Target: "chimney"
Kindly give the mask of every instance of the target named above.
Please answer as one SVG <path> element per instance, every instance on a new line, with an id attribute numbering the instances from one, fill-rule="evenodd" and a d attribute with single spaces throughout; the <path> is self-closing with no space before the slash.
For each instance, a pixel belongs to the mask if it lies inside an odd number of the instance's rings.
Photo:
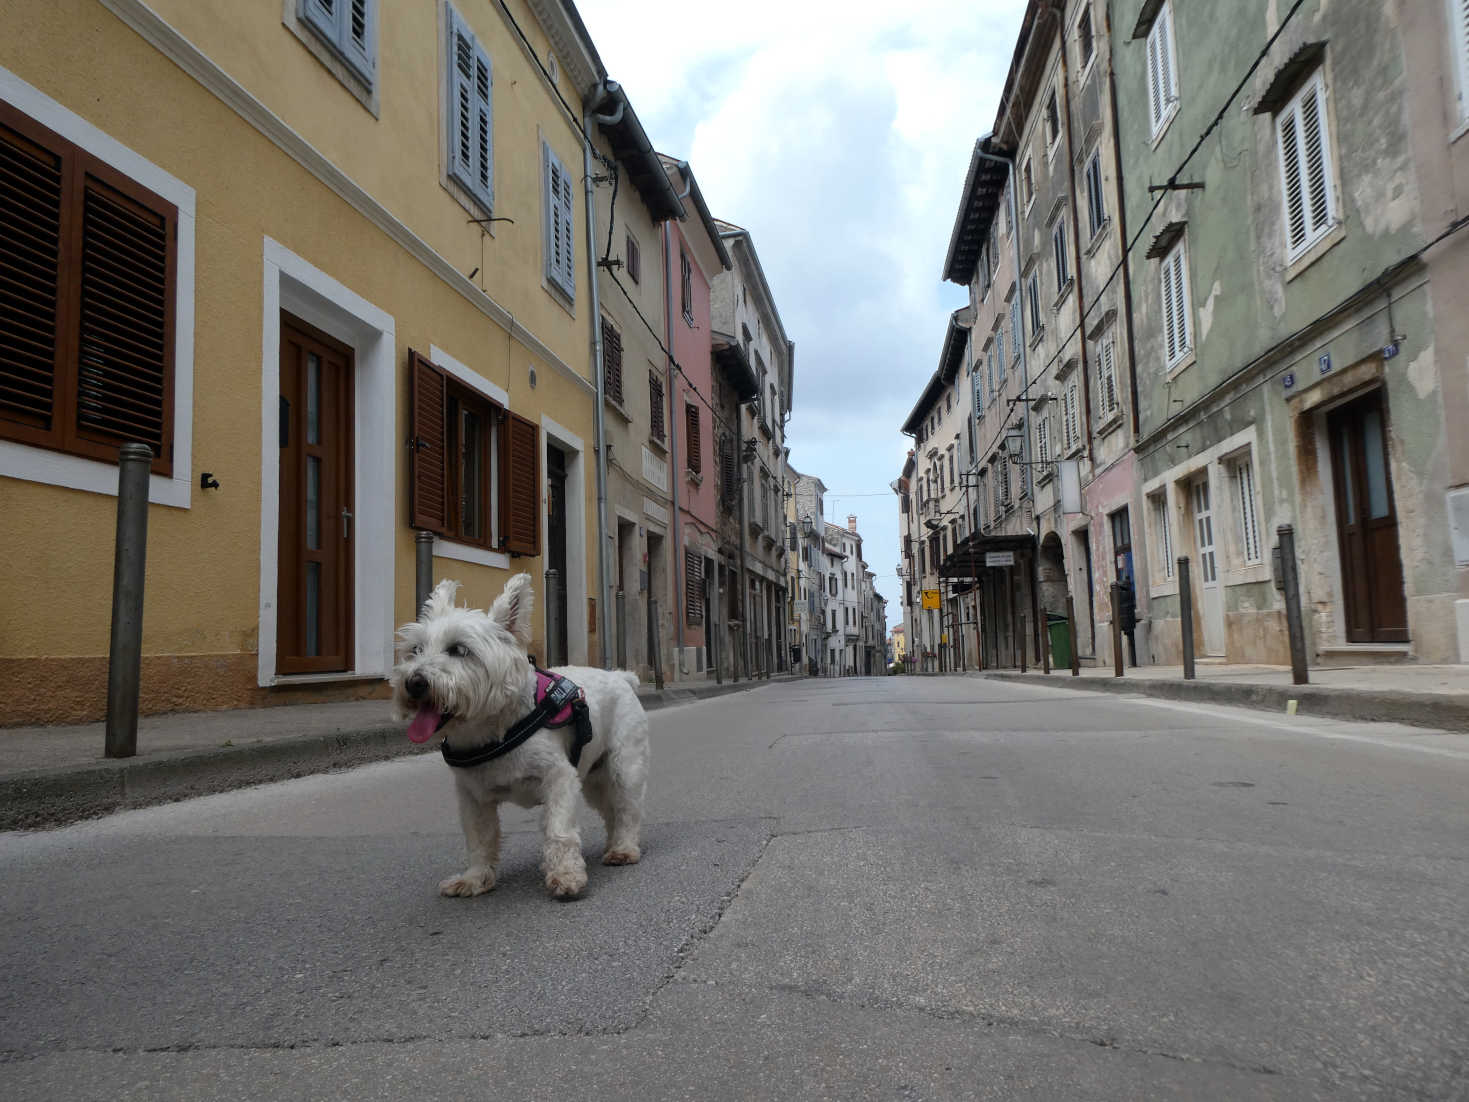
<path id="1" fill-rule="evenodd" d="M 856 534 L 857 530 L 857 516 L 854 514 L 849 514 L 847 520 L 848 531 L 853 534 Z"/>

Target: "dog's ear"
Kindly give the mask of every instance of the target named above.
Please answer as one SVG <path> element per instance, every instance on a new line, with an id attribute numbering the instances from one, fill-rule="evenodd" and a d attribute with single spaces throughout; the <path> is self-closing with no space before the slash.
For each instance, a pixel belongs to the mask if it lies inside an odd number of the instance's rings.
<path id="1" fill-rule="evenodd" d="M 431 592 L 419 614 L 419 621 L 430 620 L 453 609 L 456 596 L 460 586 L 459 581 L 444 579 Z"/>
<path id="2" fill-rule="evenodd" d="M 506 630 L 522 645 L 528 645 L 532 637 L 532 624 L 531 620 L 534 602 L 531 576 L 527 573 L 520 573 L 510 579 L 501 595 L 497 597 L 489 611 L 490 618 Z"/>

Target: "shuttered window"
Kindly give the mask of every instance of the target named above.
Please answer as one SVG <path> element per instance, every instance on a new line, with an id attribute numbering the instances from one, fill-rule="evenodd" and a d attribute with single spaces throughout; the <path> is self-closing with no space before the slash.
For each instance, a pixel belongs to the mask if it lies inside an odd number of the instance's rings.
<path id="1" fill-rule="evenodd" d="M 1012 360 L 1018 361 L 1021 353 L 1021 343 L 1023 339 L 1022 328 L 1022 315 L 1020 295 L 1017 293 L 1011 302 L 1010 308 L 1011 320 L 1011 331 L 1012 337 L 1011 348 Z"/>
<path id="2" fill-rule="evenodd" d="M 666 440 L 665 404 L 663 380 L 655 373 L 650 373 L 649 378 L 650 424 L 650 437 L 661 443 Z"/>
<path id="3" fill-rule="evenodd" d="M 1098 387 L 1097 388 L 1101 419 L 1105 421 L 1120 411 L 1120 399 L 1117 387 L 1115 357 L 1115 341 L 1110 331 L 1097 348 Z"/>
<path id="4" fill-rule="evenodd" d="M 629 278 L 635 284 L 640 283 L 640 249 L 637 241 L 630 232 L 626 238 L 626 267 Z"/>
<path id="5" fill-rule="evenodd" d="M 177 208 L 7 105 L 0 104 L 0 385 L 0 436 L 94 458 L 115 461 L 120 444 L 136 440 L 153 448 L 155 473 L 171 474 L 176 226 Z"/>
<path id="6" fill-rule="evenodd" d="M 1185 359 L 1191 349 L 1190 317 L 1191 309 L 1184 242 L 1181 238 L 1164 257 L 1160 272 L 1160 279 L 1166 366 L 1172 368 Z"/>
<path id="7" fill-rule="evenodd" d="M 1252 460 L 1247 454 L 1229 463 L 1230 477 L 1239 532 L 1239 547 L 1243 563 L 1255 563 L 1263 561 Z"/>
<path id="8" fill-rule="evenodd" d="M 1063 424 L 1065 447 L 1068 452 L 1081 442 L 1081 419 L 1079 385 L 1077 380 L 1073 378 L 1065 387 L 1063 394 Z"/>
<path id="9" fill-rule="evenodd" d="M 1039 296 L 1038 271 L 1032 271 L 1027 281 L 1027 286 L 1030 314 L 1030 337 L 1033 341 L 1042 328 L 1042 317 Z"/>
<path id="10" fill-rule="evenodd" d="M 411 424 L 410 451 L 410 525 L 449 538 L 516 555 L 540 554 L 540 516 L 539 427 L 460 383 L 422 355 L 410 351 Z"/>
<path id="11" fill-rule="evenodd" d="M 574 220 L 572 179 L 565 166 L 548 144 L 542 143 L 545 171 L 546 275 L 548 280 L 571 298 L 575 298 L 575 224 Z"/>
<path id="12" fill-rule="evenodd" d="M 1175 561 L 1166 492 L 1159 492 L 1149 498 L 1157 549 L 1163 565 L 1163 575 L 1165 579 L 1173 579 L 1175 572 Z"/>
<path id="13" fill-rule="evenodd" d="M 738 483 L 738 470 L 733 437 L 727 434 L 720 436 L 720 469 L 722 505 L 726 511 L 733 511 L 737 505 Z"/>
<path id="14" fill-rule="evenodd" d="M 620 333 L 610 321 L 604 318 L 602 322 L 602 332 L 605 394 L 620 406 L 623 402 L 623 351 Z"/>
<path id="15" fill-rule="evenodd" d="M 686 622 L 690 624 L 702 624 L 704 619 L 703 558 L 693 550 L 685 549 Z"/>
<path id="16" fill-rule="evenodd" d="M 376 0 L 299 0 L 299 18 L 339 57 L 345 62 L 357 77 L 370 86 L 374 80 L 376 56 Z"/>
<path id="17" fill-rule="evenodd" d="M 1452 39 L 1450 50 L 1454 57 L 1457 74 L 1457 116 L 1461 122 L 1469 123 L 1469 0 L 1448 0 L 1450 7 L 1450 31 Z"/>
<path id="18" fill-rule="evenodd" d="M 448 118 L 449 175 L 467 190 L 477 203 L 487 211 L 492 209 L 494 196 L 493 163 L 492 70 L 489 56 L 464 21 L 453 8 L 448 7 L 449 38 L 449 81 Z"/>
<path id="19" fill-rule="evenodd" d="M 1050 459 L 1050 422 L 1049 411 L 1041 412 L 1037 425 L 1037 460 L 1043 464 L 1048 463 Z"/>
<path id="20" fill-rule="evenodd" d="M 1087 164 L 1085 175 L 1087 192 L 1089 236 L 1093 237 L 1100 231 L 1106 218 L 1100 159 L 1100 151 L 1095 151 Z"/>
<path id="21" fill-rule="evenodd" d="M 1318 70 L 1276 116 L 1276 130 L 1281 168 L 1282 192 L 1287 258 L 1296 260 L 1327 232 L 1336 220 L 1331 154 L 1326 113 L 1326 91 L 1322 72 Z"/>
<path id="22" fill-rule="evenodd" d="M 702 473 L 702 449 L 700 425 L 700 409 L 692 403 L 686 403 L 686 453 L 687 469 L 696 474 Z"/>
<path id="23" fill-rule="evenodd" d="M 692 267 L 691 262 L 686 252 L 680 251 L 680 281 L 681 311 L 684 318 L 689 324 L 693 324 Z"/>
<path id="24" fill-rule="evenodd" d="M 1158 10 L 1147 38 L 1147 75 L 1149 112 L 1152 136 L 1156 137 L 1176 111 L 1178 101 L 1177 68 L 1171 9 L 1171 4 L 1165 2 Z"/>

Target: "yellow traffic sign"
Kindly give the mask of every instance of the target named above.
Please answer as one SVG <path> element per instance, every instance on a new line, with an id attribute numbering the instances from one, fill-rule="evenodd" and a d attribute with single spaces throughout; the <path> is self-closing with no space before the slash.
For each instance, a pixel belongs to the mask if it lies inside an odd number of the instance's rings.
<path id="1" fill-rule="evenodd" d="M 925 610 L 936 610 L 940 608 L 940 591 L 937 589 L 925 589 L 921 591 L 921 608 Z"/>

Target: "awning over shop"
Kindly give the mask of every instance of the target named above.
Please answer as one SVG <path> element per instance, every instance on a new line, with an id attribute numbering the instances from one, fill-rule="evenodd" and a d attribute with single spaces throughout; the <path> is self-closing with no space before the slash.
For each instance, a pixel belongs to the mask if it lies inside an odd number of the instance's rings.
<path id="1" fill-rule="evenodd" d="M 987 565 L 987 556 L 990 552 L 1033 555 L 1037 547 L 1036 538 L 1030 533 L 986 535 L 976 533 L 968 536 L 955 547 L 940 565 L 939 574 L 941 579 L 968 579 L 981 576 L 988 570 L 998 568 Z"/>

